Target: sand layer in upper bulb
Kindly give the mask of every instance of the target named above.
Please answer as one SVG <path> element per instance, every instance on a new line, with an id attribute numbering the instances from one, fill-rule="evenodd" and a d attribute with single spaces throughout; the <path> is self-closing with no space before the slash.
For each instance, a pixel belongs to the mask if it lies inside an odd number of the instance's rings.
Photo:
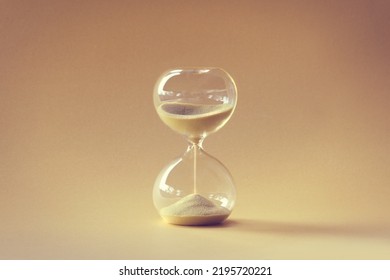
<path id="1" fill-rule="evenodd" d="M 210 200 L 198 194 L 190 194 L 169 206 L 161 209 L 160 214 L 166 222 L 173 224 L 182 225 L 209 225 L 221 223 L 223 221 L 230 215 L 230 211 L 222 206 L 218 206 Z"/>

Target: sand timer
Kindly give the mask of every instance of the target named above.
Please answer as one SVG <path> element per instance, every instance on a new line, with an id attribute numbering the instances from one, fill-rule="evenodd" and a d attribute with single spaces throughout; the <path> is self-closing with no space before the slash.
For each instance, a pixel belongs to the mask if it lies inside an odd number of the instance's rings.
<path id="1" fill-rule="evenodd" d="M 203 150 L 202 142 L 210 134 L 215 132 L 225 125 L 233 113 L 237 100 L 237 90 L 234 82 L 228 73 L 219 68 L 206 68 L 173 69 L 162 74 L 155 85 L 154 94 L 154 103 L 156 111 L 163 122 L 174 131 L 184 136 L 188 142 L 188 146 L 184 154 L 164 167 L 156 179 L 153 190 L 153 198 L 154 204 L 161 217 L 168 223 L 182 225 L 209 225 L 221 223 L 229 216 L 235 203 L 236 192 L 232 177 L 226 167 L 218 160 Z"/>

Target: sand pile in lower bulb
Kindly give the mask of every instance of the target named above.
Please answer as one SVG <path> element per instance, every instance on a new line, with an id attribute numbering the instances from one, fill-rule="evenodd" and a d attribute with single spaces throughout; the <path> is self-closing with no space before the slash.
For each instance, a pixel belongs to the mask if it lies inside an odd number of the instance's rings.
<path id="1" fill-rule="evenodd" d="M 183 217 L 194 216 L 207 216 L 216 215 L 220 216 L 229 215 L 230 211 L 223 207 L 219 206 L 215 204 L 210 200 L 198 194 L 190 194 L 181 199 L 175 203 L 171 205 L 160 210 L 160 214 L 163 216 L 179 216 Z"/>
<path id="2" fill-rule="evenodd" d="M 198 194 L 190 194 L 169 206 L 161 209 L 160 214 L 168 223 L 180 225 L 210 225 L 217 224 L 222 222 L 229 216 L 230 212 L 229 210 L 223 207 L 219 206 L 215 204 L 210 200 Z"/>

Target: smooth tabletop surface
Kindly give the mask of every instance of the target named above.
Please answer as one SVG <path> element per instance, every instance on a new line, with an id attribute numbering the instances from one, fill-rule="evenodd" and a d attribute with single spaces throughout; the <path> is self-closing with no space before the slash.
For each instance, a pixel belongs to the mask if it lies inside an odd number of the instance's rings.
<path id="1" fill-rule="evenodd" d="M 0 1 L 0 259 L 390 259 L 390 5 L 388 1 L 184 1 L 6 1 Z M 157 174 L 171 160 L 185 151 L 187 142 L 161 122 L 153 106 L 152 93 L 155 81 L 164 70 L 183 66 L 216 66 L 226 69 L 236 81 L 239 94 L 237 109 L 225 127 L 205 140 L 204 149 L 225 164 L 233 175 L 237 188 L 237 202 L 232 214 L 224 224 L 211 227 L 184 227 L 165 224 L 158 215 L 152 203 L 152 187 Z"/>

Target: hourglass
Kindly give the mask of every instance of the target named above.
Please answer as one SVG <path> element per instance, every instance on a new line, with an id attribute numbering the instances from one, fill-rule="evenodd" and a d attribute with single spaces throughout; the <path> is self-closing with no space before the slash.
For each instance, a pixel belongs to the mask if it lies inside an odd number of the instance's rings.
<path id="1" fill-rule="evenodd" d="M 237 91 L 234 81 L 228 73 L 219 68 L 190 68 L 170 70 L 162 74 L 155 85 L 154 92 L 154 106 L 161 120 L 169 127 L 186 138 L 188 146 L 184 154 L 171 162 L 161 170 L 155 182 L 153 190 L 153 202 L 161 217 L 168 223 L 180 225 L 209 225 L 221 223 L 230 215 L 235 203 L 236 194 L 233 179 L 226 167 L 218 160 L 204 151 L 202 144 L 206 137 L 223 127 L 230 118 L 235 108 L 237 100 Z"/>

